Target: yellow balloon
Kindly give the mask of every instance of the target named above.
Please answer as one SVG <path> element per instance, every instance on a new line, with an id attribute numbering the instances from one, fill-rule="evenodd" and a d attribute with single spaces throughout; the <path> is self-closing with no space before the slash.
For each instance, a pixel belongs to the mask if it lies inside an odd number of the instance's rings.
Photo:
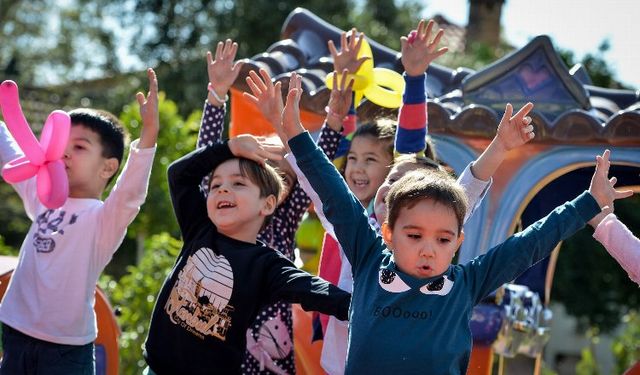
<path id="1" fill-rule="evenodd" d="M 374 68 L 373 58 L 371 48 L 366 39 L 362 42 L 357 58 L 368 57 L 355 74 L 349 74 L 346 80 L 353 79 L 354 83 L 353 89 L 355 94 L 355 99 L 356 107 L 360 105 L 362 98 L 365 97 L 377 105 L 388 108 L 398 108 L 402 103 L 402 94 L 404 91 L 404 80 L 401 74 L 389 69 L 381 68 Z M 334 72 L 327 75 L 325 82 L 328 88 L 333 90 L 333 80 Z M 339 83 L 342 75 L 338 74 L 337 79 Z"/>

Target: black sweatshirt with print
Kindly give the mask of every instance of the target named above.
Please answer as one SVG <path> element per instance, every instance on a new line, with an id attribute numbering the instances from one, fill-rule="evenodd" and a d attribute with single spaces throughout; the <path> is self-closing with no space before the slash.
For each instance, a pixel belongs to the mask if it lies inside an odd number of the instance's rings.
<path id="1" fill-rule="evenodd" d="M 320 311 L 346 321 L 351 295 L 325 281 L 297 268 L 292 262 L 278 252 L 260 243 L 247 243 L 219 234 L 208 216 L 205 199 L 199 190 L 201 179 L 226 160 L 234 157 L 226 142 L 198 149 L 172 163 L 168 171 L 170 193 L 174 210 L 184 241 L 183 247 L 173 268 L 164 282 L 155 305 L 145 346 L 144 356 L 150 368 L 157 374 L 201 374 L 238 373 L 246 346 L 246 331 L 262 307 L 279 300 L 300 304 L 306 310 Z"/>

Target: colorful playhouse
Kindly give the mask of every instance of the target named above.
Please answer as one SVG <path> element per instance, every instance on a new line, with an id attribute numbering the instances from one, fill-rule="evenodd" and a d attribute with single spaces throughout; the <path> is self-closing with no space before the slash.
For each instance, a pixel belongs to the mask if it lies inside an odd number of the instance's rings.
<path id="1" fill-rule="evenodd" d="M 583 68 L 579 65 L 567 70 L 548 37 L 538 36 L 525 46 L 479 71 L 464 68 L 452 69 L 432 64 L 428 71 L 427 82 L 429 133 L 434 141 L 440 159 L 458 173 L 490 143 L 507 101 L 518 107 L 530 101 L 536 104 L 532 115 L 536 138 L 504 162 L 487 198 L 465 227 L 466 239 L 460 252 L 459 261 L 466 261 L 482 253 L 522 227 L 529 225 L 545 215 L 558 205 L 574 197 L 588 186 L 593 170 L 594 156 L 605 148 L 612 150 L 611 174 L 618 177 L 618 185 L 640 190 L 640 90 L 614 90 L 593 86 Z M 304 95 L 301 101 L 304 125 L 312 130 L 321 127 L 329 91 L 323 82 L 333 66 L 326 42 L 331 39 L 338 45 L 342 31 L 300 7 L 290 14 L 282 27 L 282 38 L 262 53 L 248 59 L 232 90 L 231 134 L 251 133 L 262 134 L 271 132 L 257 109 L 242 98 L 242 91 L 249 91 L 243 78 L 249 70 L 264 68 L 286 89 L 290 73 L 295 71 L 303 77 Z M 552 257 L 536 265 L 512 284 L 507 285 L 475 310 L 472 324 L 474 347 L 469 373 L 490 374 L 493 352 L 509 357 L 518 353 L 539 359 L 541 351 L 549 336 L 550 312 L 547 308 L 557 249 Z M 295 327 L 297 364 L 300 373 L 315 373 L 319 370 L 317 358 L 318 343 L 311 343 L 309 316 L 297 309 Z M 398 53 L 369 39 L 375 66 L 403 72 Z M 366 101 L 358 109 L 358 120 L 363 121 L 391 111 Z"/>

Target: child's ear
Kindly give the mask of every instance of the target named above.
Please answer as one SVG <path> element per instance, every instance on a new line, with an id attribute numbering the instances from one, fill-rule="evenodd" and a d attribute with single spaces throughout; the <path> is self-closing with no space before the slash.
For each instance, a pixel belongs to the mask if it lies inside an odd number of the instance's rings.
<path id="1" fill-rule="evenodd" d="M 391 251 L 392 245 L 392 230 L 388 224 L 387 222 L 384 222 L 381 227 L 381 230 L 383 239 Z"/>
<path id="2" fill-rule="evenodd" d="M 263 206 L 261 210 L 261 215 L 266 216 L 270 215 L 275 211 L 277 204 L 277 198 L 273 195 L 269 195 L 269 196 L 265 198 Z"/>
<path id="3" fill-rule="evenodd" d="M 464 240 L 464 231 L 461 229 L 460 233 L 457 240 L 456 253 L 459 250 Z"/>
<path id="4" fill-rule="evenodd" d="M 102 170 L 100 172 L 100 177 L 104 178 L 106 180 L 110 179 L 113 175 L 114 176 L 117 171 L 119 167 L 119 163 L 117 159 L 115 158 L 109 158 L 104 161 L 104 162 Z"/>

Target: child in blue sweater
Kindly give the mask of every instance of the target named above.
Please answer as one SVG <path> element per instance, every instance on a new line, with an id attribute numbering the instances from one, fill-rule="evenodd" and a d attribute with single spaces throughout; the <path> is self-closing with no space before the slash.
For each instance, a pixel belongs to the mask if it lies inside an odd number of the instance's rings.
<path id="1" fill-rule="evenodd" d="M 279 135 L 284 134 L 300 168 L 323 201 L 323 209 L 352 266 L 354 284 L 349 314 L 350 328 L 346 373 L 463 374 L 467 371 L 473 338 L 469 326 L 473 306 L 502 284 L 511 280 L 550 253 L 558 242 L 569 237 L 621 194 L 614 189 L 608 178 L 608 162 L 598 156 L 595 172 L 588 191 L 559 207 L 547 216 L 466 264 L 454 265 L 450 262 L 464 239 L 462 224 L 466 209 L 466 197 L 459 184 L 446 174 L 438 171 L 415 171 L 406 175 L 393 185 L 387 197 L 387 215 L 382 228 L 384 240 L 372 229 L 362 206 L 349 190 L 333 166 L 315 146 L 300 123 L 298 104 L 301 92 L 300 77 L 292 77 Z"/>

